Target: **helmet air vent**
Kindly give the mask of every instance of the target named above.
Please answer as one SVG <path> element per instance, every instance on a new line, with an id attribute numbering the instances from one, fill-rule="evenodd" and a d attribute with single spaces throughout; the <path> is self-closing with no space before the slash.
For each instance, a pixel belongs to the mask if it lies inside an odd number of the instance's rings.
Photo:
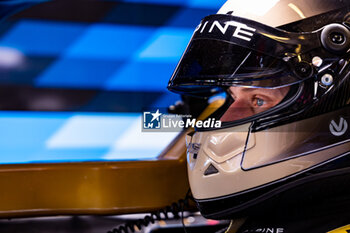
<path id="1" fill-rule="evenodd" d="M 218 173 L 219 172 L 217 168 L 214 167 L 214 165 L 210 164 L 208 168 L 205 170 L 204 175 L 206 176 Z"/>

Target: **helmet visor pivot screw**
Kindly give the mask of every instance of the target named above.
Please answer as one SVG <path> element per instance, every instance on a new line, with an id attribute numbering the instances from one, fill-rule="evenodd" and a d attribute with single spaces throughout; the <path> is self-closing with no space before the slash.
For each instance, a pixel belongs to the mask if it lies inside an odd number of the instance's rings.
<path id="1" fill-rule="evenodd" d="M 321 81 L 323 85 L 330 86 L 333 82 L 333 76 L 329 74 L 326 74 L 322 76 Z"/>
<path id="2" fill-rule="evenodd" d="M 315 56 L 314 58 L 313 56 L 312 63 L 315 67 L 320 67 L 321 66 L 323 62 L 322 58 L 318 57 L 320 56 Z"/>
<path id="3" fill-rule="evenodd" d="M 334 43 L 340 45 L 344 44 L 346 40 L 344 35 L 342 33 L 336 32 L 334 32 L 330 34 L 331 40 Z"/>

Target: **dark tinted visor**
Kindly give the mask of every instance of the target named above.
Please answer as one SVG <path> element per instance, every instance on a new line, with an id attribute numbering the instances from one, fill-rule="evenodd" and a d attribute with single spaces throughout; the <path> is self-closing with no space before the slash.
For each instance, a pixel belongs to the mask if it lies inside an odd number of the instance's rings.
<path id="1" fill-rule="evenodd" d="M 312 67 L 307 64 L 303 68 L 304 73 L 300 74 L 295 71 L 295 64 L 300 65 L 304 65 L 302 63 L 294 62 L 303 53 L 321 46 L 319 42 L 319 32 L 307 33 L 300 34 L 296 33 L 291 33 L 266 26 L 249 20 L 227 15 L 215 15 L 205 18 L 197 28 L 187 49 L 172 77 L 169 82 L 168 88 L 173 91 L 183 93 L 199 95 L 210 95 L 215 93 L 221 88 L 226 88 L 230 86 L 242 86 L 253 87 L 274 88 L 291 85 L 302 81 L 308 78 L 312 75 Z"/>

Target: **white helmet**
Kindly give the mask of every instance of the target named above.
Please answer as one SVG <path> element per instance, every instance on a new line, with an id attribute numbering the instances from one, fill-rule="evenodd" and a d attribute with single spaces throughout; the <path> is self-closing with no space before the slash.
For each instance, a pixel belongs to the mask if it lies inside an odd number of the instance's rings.
<path id="1" fill-rule="evenodd" d="M 348 127 L 350 120 L 350 0 L 228 0 L 217 14 L 205 17 L 196 29 L 185 52 L 169 82 L 168 89 L 175 92 L 207 98 L 220 92 L 226 92 L 226 101 L 210 118 L 221 119 L 223 123 L 221 129 L 197 129 L 188 146 L 188 170 L 191 189 L 200 211 L 205 217 L 219 219 L 257 213 L 266 205 L 270 210 L 283 206 L 293 207 L 297 204 L 315 206 L 313 202 L 317 202 L 325 197 L 344 201 L 343 197 L 350 197 L 344 190 L 350 188 L 350 131 Z M 233 93 L 244 89 L 273 94 L 279 101 L 272 105 L 250 114 L 243 113 L 247 109 L 238 109 L 238 100 Z M 257 98 L 256 107 L 261 107 L 264 103 Z M 313 201 L 305 201 L 305 195 L 311 196 Z"/>

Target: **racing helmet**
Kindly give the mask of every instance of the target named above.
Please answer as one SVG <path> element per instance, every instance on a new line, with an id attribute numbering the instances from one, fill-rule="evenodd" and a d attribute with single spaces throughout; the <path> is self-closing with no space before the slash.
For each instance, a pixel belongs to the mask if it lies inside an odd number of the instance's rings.
<path id="1" fill-rule="evenodd" d="M 228 0 L 216 14 L 205 17 L 196 28 L 188 45 L 169 82 L 168 89 L 179 94 L 208 98 L 223 93 L 226 101 L 209 118 L 221 121 L 220 127 L 212 128 L 196 128 L 195 133 L 188 137 L 187 146 L 188 173 L 191 190 L 198 207 L 204 217 L 215 219 L 224 219 L 261 213 L 281 207 L 292 211 L 294 207 L 302 205 L 313 210 L 347 203 L 350 184 L 350 38 L 350 0 Z M 261 93 L 277 99 L 272 105 L 264 108 L 265 101 L 258 97 Z M 240 99 L 237 94 L 244 97 L 253 98 L 250 105 L 239 105 Z M 252 111 L 256 106 L 260 111 Z M 241 92 L 251 93 L 242 96 Z M 247 108 L 251 113 L 247 114 Z"/>

